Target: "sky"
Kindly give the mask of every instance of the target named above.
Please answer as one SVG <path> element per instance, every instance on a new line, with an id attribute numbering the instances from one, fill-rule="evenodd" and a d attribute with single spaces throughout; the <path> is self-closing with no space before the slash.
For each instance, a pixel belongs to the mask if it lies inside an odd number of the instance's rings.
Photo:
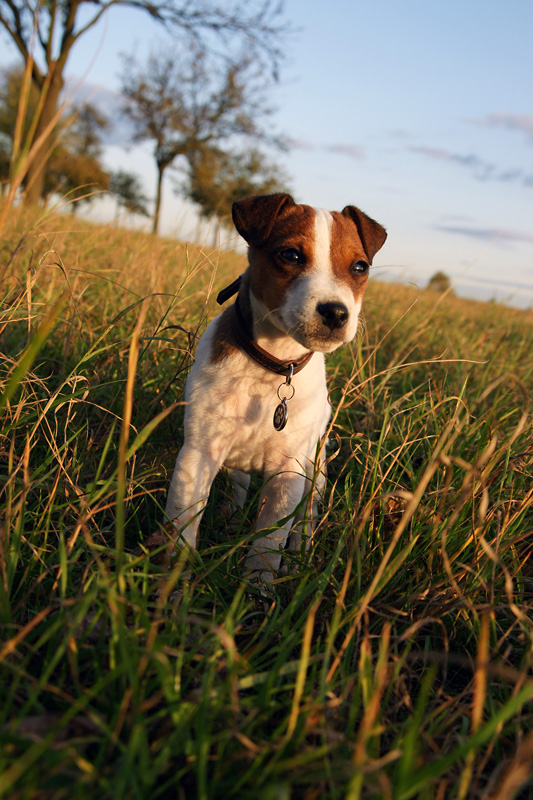
<path id="1" fill-rule="evenodd" d="M 388 228 L 388 242 L 375 258 L 372 273 L 381 279 L 414 283 L 422 288 L 436 271 L 443 270 L 451 279 L 457 294 L 482 299 L 495 299 L 521 307 L 533 307 L 533 1 L 525 0 L 337 0 L 321 3 L 307 0 L 285 0 L 285 18 L 295 30 L 284 42 L 285 59 L 278 84 L 270 91 L 274 127 L 293 144 L 287 152 L 276 156 L 286 172 L 295 200 L 338 211 L 348 204 L 356 205 Z M 136 11 L 114 8 L 97 28 L 80 39 L 66 70 L 71 79 L 84 80 L 97 103 L 99 95 L 106 108 L 117 109 L 121 64 L 119 53 L 135 53 L 142 59 L 161 41 L 161 30 Z M 106 166 L 140 172 L 146 195 L 154 196 L 155 172 L 150 145 L 125 148 L 118 137 L 105 150 Z M 184 236 L 195 230 L 189 210 L 175 196 L 168 180 L 163 199 L 162 233 Z M 0 33 L 0 65 L 16 63 L 16 52 Z"/>

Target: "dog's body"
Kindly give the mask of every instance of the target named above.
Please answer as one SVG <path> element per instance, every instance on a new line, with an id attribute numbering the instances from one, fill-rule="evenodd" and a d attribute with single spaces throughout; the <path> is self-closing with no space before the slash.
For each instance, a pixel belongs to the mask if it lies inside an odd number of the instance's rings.
<path id="1" fill-rule="evenodd" d="M 195 548 L 199 522 L 214 476 L 223 465 L 232 472 L 235 501 L 243 506 L 250 473 L 262 472 L 265 480 L 260 497 L 256 531 L 277 528 L 254 540 L 246 565 L 248 571 L 269 582 L 274 577 L 292 527 L 295 512 L 313 486 L 319 494 L 324 480 L 321 453 L 317 459 L 317 446 L 325 432 L 330 415 L 325 375 L 324 355 L 355 336 L 370 262 L 387 237 L 384 228 L 350 205 L 341 214 L 295 204 L 289 195 L 280 194 L 241 200 L 233 205 L 233 218 L 238 231 L 249 244 L 249 267 L 240 280 L 237 301 L 211 323 L 198 344 L 196 359 L 186 384 L 185 442 L 178 456 L 167 500 L 166 515 L 189 546 Z M 300 534 L 294 528 L 289 541 L 290 548 L 300 547 Z"/>

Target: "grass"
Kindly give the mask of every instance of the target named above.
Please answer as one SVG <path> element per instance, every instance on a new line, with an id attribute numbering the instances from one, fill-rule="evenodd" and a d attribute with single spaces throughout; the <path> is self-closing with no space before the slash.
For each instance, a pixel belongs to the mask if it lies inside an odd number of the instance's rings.
<path id="1" fill-rule="evenodd" d="M 533 512 L 531 397 L 533 392 L 533 314 L 372 281 L 365 299 L 365 331 L 357 341 L 327 359 L 334 415 L 324 510 L 310 559 L 297 559 L 275 585 L 275 598 L 268 608 L 242 580 L 242 558 L 253 521 L 253 502 L 236 521 L 222 516 L 226 486 L 222 475 L 206 510 L 202 545 L 191 582 L 180 585 L 180 562 L 168 577 L 145 545 L 161 521 L 166 489 L 180 441 L 183 386 L 196 337 L 215 310 L 214 293 L 243 269 L 243 258 L 61 217 L 24 218 L 11 211 L 0 248 L 1 305 L 0 564 L 0 796 L 11 798 L 175 798 L 275 800 L 327 798 L 428 798 L 526 798 L 533 792 L 532 566 Z"/>

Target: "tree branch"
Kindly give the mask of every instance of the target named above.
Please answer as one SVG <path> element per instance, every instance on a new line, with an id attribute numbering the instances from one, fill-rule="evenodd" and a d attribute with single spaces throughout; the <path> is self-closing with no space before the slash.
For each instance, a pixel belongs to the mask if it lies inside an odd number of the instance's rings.
<path id="1" fill-rule="evenodd" d="M 46 62 L 50 66 L 53 56 L 52 50 L 54 30 L 57 10 L 57 0 L 51 0 L 50 4 L 49 13 L 50 19 L 48 29 L 48 38 L 46 42 L 41 38 L 40 30 L 40 26 L 38 26 L 39 36 L 45 54 Z"/>
<path id="2" fill-rule="evenodd" d="M 66 52 L 68 53 L 72 46 L 80 36 L 88 30 L 99 20 L 102 15 L 110 6 L 115 4 L 115 0 L 108 3 L 104 3 L 96 15 L 85 25 L 74 33 L 75 19 L 78 9 L 81 4 L 82 0 L 75 0 L 68 3 L 68 7 L 69 11 L 66 17 L 65 28 L 61 44 L 61 53 Z"/>
<path id="3" fill-rule="evenodd" d="M 22 55 L 26 60 L 29 56 L 29 43 L 24 38 L 24 34 L 19 10 L 15 3 L 10 0 L 5 0 L 6 5 L 10 8 L 13 16 L 14 27 L 12 27 L 8 19 L 0 12 L 0 22 L 5 28 Z"/>
<path id="4" fill-rule="evenodd" d="M 253 51 L 258 57 L 261 53 L 270 60 L 276 79 L 279 64 L 283 59 L 283 53 L 279 45 L 274 43 L 291 32 L 288 25 L 275 22 L 282 12 L 282 5 L 271 0 L 264 0 L 257 11 L 250 11 L 250 3 L 242 0 L 237 0 L 230 5 L 223 0 L 219 0 L 218 4 L 209 4 L 196 8 L 188 0 L 178 3 L 172 0 L 110 0 L 83 30 L 92 25 L 110 5 L 120 5 L 146 12 L 156 21 L 168 26 L 185 32 L 198 42 L 201 38 L 201 32 L 213 33 L 226 44 L 228 39 L 236 36 L 244 39 L 248 42 L 247 51 Z"/>

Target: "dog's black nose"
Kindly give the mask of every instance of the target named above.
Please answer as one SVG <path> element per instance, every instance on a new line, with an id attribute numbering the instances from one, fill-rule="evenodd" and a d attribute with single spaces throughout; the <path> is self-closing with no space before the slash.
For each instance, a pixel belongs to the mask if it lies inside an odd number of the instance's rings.
<path id="1" fill-rule="evenodd" d="M 321 316 L 323 318 L 324 324 L 332 330 L 342 328 L 346 323 L 349 316 L 349 312 L 346 306 L 339 302 L 326 302 L 317 304 L 317 311 Z"/>

